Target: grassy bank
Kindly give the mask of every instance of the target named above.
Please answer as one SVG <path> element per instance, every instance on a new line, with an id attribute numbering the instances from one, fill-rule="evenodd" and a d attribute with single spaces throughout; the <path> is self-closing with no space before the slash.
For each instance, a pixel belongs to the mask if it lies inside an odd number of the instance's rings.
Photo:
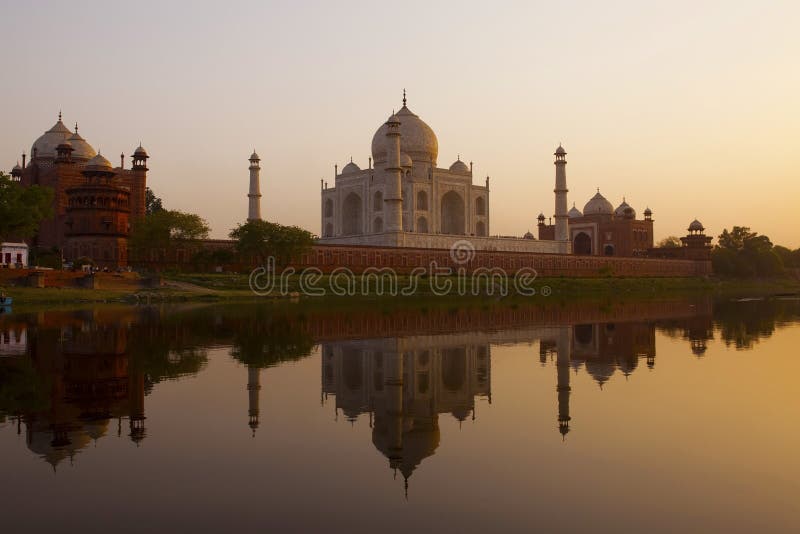
<path id="1" fill-rule="evenodd" d="M 508 285 L 508 300 L 525 299 L 589 300 L 606 299 L 618 300 L 685 297 L 693 295 L 726 296 L 765 296 L 785 294 L 797 294 L 800 290 L 800 282 L 788 279 L 756 280 L 729 280 L 694 278 L 605 278 L 589 279 L 552 278 L 536 280 L 528 285 L 537 291 L 533 297 L 518 294 L 513 284 Z M 131 304 L 142 303 L 200 301 L 242 301 L 263 300 L 263 296 L 254 295 L 250 289 L 247 276 L 234 274 L 184 274 L 166 277 L 162 287 L 150 289 L 100 289 L 11 287 L 5 289 L 7 295 L 14 299 L 14 310 L 51 305 L 61 305 L 122 302 Z M 454 277 L 438 281 L 450 285 L 450 291 L 443 297 L 431 288 L 431 280 L 423 278 L 417 281 L 416 289 L 408 295 L 393 297 L 388 284 L 380 292 L 378 280 L 354 278 L 351 282 L 352 295 L 369 299 L 444 299 L 453 300 L 473 298 L 480 299 L 498 299 L 500 286 L 486 281 L 459 280 Z M 304 292 L 298 276 L 287 279 L 282 291 L 276 289 L 266 294 L 267 298 L 301 297 Z M 325 291 L 325 297 L 314 299 L 324 301 L 359 300 L 352 297 L 343 298 L 332 293 L 330 288 L 336 286 L 336 281 L 324 276 L 311 287 Z M 408 276 L 397 279 L 397 293 L 413 285 Z M 339 279 L 339 287 L 346 285 Z"/>

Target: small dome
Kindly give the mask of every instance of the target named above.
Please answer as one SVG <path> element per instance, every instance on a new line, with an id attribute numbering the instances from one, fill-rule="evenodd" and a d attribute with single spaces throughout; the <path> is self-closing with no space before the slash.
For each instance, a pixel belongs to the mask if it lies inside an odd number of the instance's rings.
<path id="1" fill-rule="evenodd" d="M 36 140 L 32 146 L 31 151 L 31 158 L 35 153 L 37 158 L 55 158 L 57 146 L 68 139 L 72 133 L 63 123 L 59 113 L 59 119 L 55 125 Z"/>
<path id="2" fill-rule="evenodd" d="M 72 145 L 69 141 L 65 140 L 59 144 L 57 148 L 60 149 L 68 149 L 72 150 L 73 149 Z"/>
<path id="3" fill-rule="evenodd" d="M 526 239 L 530 240 L 535 239 L 534 235 L 529 231 L 524 234 L 523 238 Z"/>
<path id="4" fill-rule="evenodd" d="M 149 156 L 148 155 L 146 151 L 142 146 L 141 144 L 135 149 L 134 154 L 134 156 L 145 157 Z M 252 154 L 250 159 L 254 159 L 252 158 L 258 159 L 258 156 L 255 152 Z"/>
<path id="5" fill-rule="evenodd" d="M 648 216 L 651 215 L 652 215 L 652 211 L 649 207 L 646 207 L 645 211 L 644 209 L 644 215 Z"/>
<path id="6" fill-rule="evenodd" d="M 574 218 L 581 217 L 583 216 L 582 212 L 576 208 L 575 203 L 573 203 L 573 207 L 569 210 L 568 215 L 570 218 Z"/>
<path id="7" fill-rule="evenodd" d="M 582 213 L 586 216 L 601 214 L 604 215 L 610 215 L 614 213 L 613 205 L 598 191 L 585 205 Z"/>
<path id="8" fill-rule="evenodd" d="M 616 209 L 614 214 L 618 217 L 623 217 L 628 218 L 635 219 L 636 213 L 634 209 L 629 205 L 627 203 L 624 198 L 622 202 Z"/>
<path id="9" fill-rule="evenodd" d="M 450 172 L 463 173 L 469 173 L 470 171 L 468 166 L 462 161 L 461 162 L 460 157 L 449 167 Z"/>
<path id="10" fill-rule="evenodd" d="M 18 161 L 15 166 L 12 169 L 12 173 L 19 172 L 23 171 L 20 165 Z"/>
<path id="11" fill-rule="evenodd" d="M 250 161 L 260 161 L 260 158 L 256 152 L 254 151 L 249 158 Z M 140 150 L 146 154 L 146 153 L 142 147 L 141 148 L 141 144 L 137 149 L 135 153 L 138 153 L 140 149 L 142 149 Z"/>
<path id="12" fill-rule="evenodd" d="M 401 167 L 407 168 L 411 168 L 413 166 L 413 162 L 411 158 L 407 153 L 401 152 L 400 157 L 400 161 Z"/>
<path id="13" fill-rule="evenodd" d="M 399 122 L 401 152 L 408 154 L 414 161 L 435 164 L 438 156 L 438 141 L 432 129 L 404 105 L 396 115 L 392 115 L 387 122 Z M 388 130 L 388 124 L 384 123 L 378 129 L 372 138 L 372 155 L 376 164 L 385 163 L 386 157 L 386 134 Z"/>
<path id="14" fill-rule="evenodd" d="M 695 218 L 690 224 L 688 228 L 689 231 L 698 231 L 700 232 L 705 230 L 703 224 Z"/>
<path id="15" fill-rule="evenodd" d="M 360 167 L 356 164 L 352 160 L 342 168 L 341 174 L 347 174 L 356 173 L 361 171 Z"/>
<path id="16" fill-rule="evenodd" d="M 566 152 L 564 148 L 563 148 L 560 143 L 559 146 L 556 150 L 554 154 L 555 155 L 566 155 Z"/>
<path id="17" fill-rule="evenodd" d="M 86 164 L 87 169 L 91 168 L 99 170 L 112 170 L 112 165 L 105 157 L 98 153 L 98 154 L 88 161 Z"/>

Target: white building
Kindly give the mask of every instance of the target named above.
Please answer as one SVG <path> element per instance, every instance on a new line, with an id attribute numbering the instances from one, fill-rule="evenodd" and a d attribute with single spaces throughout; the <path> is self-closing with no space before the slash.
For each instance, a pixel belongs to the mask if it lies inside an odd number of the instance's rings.
<path id="1" fill-rule="evenodd" d="M 0 267 L 4 268 L 27 267 L 28 265 L 28 245 L 24 243 L 8 242 L 0 243 Z"/>
<path id="2" fill-rule="evenodd" d="M 468 238 L 476 250 L 520 251 L 556 253 L 570 253 L 570 243 L 565 231 L 563 240 L 539 241 L 531 238 L 490 237 L 489 176 L 480 186 L 473 183 L 472 163 L 468 165 L 459 158 L 447 168 L 437 167 L 438 140 L 433 130 L 407 107 L 404 93 L 402 108 L 377 129 L 372 141 L 372 156 L 366 169 L 362 169 L 352 160 L 336 173 L 333 188 L 323 181 L 321 189 L 321 244 L 340 244 L 433 248 L 447 249 L 460 240 Z M 556 202 L 556 216 L 566 224 L 566 178 L 563 165 L 559 165 L 555 192 L 562 202 Z"/>

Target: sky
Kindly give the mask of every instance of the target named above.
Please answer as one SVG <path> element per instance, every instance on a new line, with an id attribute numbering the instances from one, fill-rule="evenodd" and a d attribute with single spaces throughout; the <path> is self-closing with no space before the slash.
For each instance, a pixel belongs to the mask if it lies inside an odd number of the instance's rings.
<path id="1" fill-rule="evenodd" d="M 689 221 L 698 217 L 714 237 L 732 225 L 748 226 L 779 244 L 800 248 L 800 2 L 687 1 L 523 2 L 484 1 L 324 2 L 49 2 L 0 0 L 3 41 L 0 68 L 4 75 L 0 104 L 0 168 L 7 172 L 62 112 L 68 126 L 78 121 L 81 135 L 114 163 L 141 143 L 150 154 L 148 184 L 169 208 L 199 213 L 210 223 L 213 237 L 223 237 L 247 216 L 248 158 L 254 148 L 261 157 L 262 214 L 269 220 L 320 232 L 320 178 L 334 182 L 334 164 L 344 165 L 350 158 L 366 167 L 373 133 L 401 103 L 403 88 L 407 89 L 409 107 L 432 127 L 439 139 L 439 167 L 448 167 L 457 157 L 474 163 L 476 185 L 491 175 L 491 234 L 520 235 L 535 228 L 538 212 L 553 215 L 554 150 L 560 142 L 567 149 L 569 201 L 581 209 L 598 188 L 616 206 L 624 197 L 640 214 L 649 206 L 654 212 L 655 238 L 685 234 Z"/>

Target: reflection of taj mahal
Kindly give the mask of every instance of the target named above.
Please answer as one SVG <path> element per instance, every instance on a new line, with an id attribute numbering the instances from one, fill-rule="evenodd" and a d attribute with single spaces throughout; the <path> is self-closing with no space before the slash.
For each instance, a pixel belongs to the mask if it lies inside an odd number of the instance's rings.
<path id="1" fill-rule="evenodd" d="M 397 338 L 327 343 L 322 344 L 322 390 L 324 395 L 335 394 L 337 415 L 340 409 L 348 420 L 354 421 L 361 414 L 369 414 L 373 445 L 386 456 L 392 469 L 399 470 L 407 481 L 416 467 L 426 458 L 434 453 L 439 444 L 439 414 L 448 413 L 460 421 L 475 416 L 475 396 L 491 399 L 490 382 L 490 349 L 488 343 L 465 343 L 456 336 L 420 336 L 409 338 Z"/>
<path id="2" fill-rule="evenodd" d="M 571 374 L 583 368 L 601 388 L 619 371 L 627 378 L 638 366 L 639 360 L 645 360 L 649 369 L 655 365 L 655 324 L 632 322 L 530 327 L 525 329 L 484 333 L 450 334 L 322 343 L 322 398 L 334 395 L 336 413 L 341 412 L 352 423 L 363 413 L 369 416 L 373 445 L 388 459 L 389 467 L 403 475 L 407 489 L 409 477 L 424 459 L 434 455 L 440 443 L 439 415 L 449 413 L 460 422 L 476 418 L 476 398 L 485 398 L 491 405 L 491 345 L 496 344 L 514 344 L 539 339 L 539 360 L 544 366 L 551 360 L 556 370 L 556 408 L 558 429 L 563 438 L 570 430 Z"/>

